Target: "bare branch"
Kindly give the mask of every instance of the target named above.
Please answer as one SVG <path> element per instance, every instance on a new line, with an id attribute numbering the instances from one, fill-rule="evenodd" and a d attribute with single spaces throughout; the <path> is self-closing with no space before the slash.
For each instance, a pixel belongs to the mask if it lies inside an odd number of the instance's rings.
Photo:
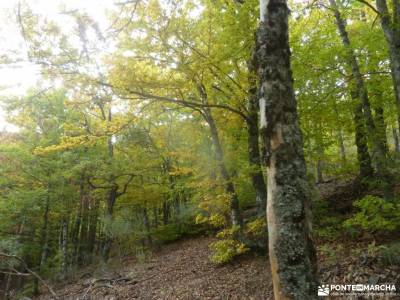
<path id="1" fill-rule="evenodd" d="M 26 271 L 36 278 L 37 278 L 39 282 L 41 282 L 43 286 L 45 286 L 55 299 L 59 299 L 58 295 L 57 295 L 51 287 L 35 272 L 33 271 L 29 268 L 28 267 L 25 261 L 21 258 L 17 256 L 4 253 L 0 252 L 0 257 L 4 257 L 9 259 L 13 259 L 19 261 L 22 265 Z"/>
<path id="2" fill-rule="evenodd" d="M 192 108 L 218 108 L 227 110 L 232 112 L 238 115 L 247 121 L 249 117 L 241 111 L 230 106 L 222 104 L 207 104 L 203 103 L 184 100 L 179 100 L 179 99 L 156 95 L 150 94 L 143 92 L 130 89 L 123 89 L 126 92 L 149 99 L 153 99 L 165 102 L 175 103 L 176 104 L 181 105 Z M 113 89 L 122 89 L 115 86 L 108 83 L 97 81 L 98 84 L 109 87 Z M 123 96 L 118 96 L 122 99 L 132 99 L 131 97 Z"/>

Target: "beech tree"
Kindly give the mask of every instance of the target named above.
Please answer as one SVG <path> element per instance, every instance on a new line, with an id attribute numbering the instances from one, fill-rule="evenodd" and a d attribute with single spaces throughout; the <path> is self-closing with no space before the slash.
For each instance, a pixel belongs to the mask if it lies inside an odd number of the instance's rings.
<path id="1" fill-rule="evenodd" d="M 151 0 L 110 2 L 110 10 L 102 19 L 92 11 L 70 9 L 66 0 L 67 6 L 52 15 L 39 5 L 30 7 L 31 1 L 20 2 L 10 13 L 15 15 L 12 21 L 20 34 L 18 47 L 7 43 L 0 50 L 0 63 L 6 67 L 34 66 L 38 79 L 36 86 L 15 96 L 0 90 L 0 115 L 16 128 L 14 132 L 0 132 L 0 255 L 0 288 L 6 296 L 26 288 L 26 295 L 48 290 L 46 281 L 73 279 L 76 269 L 102 261 L 102 271 L 129 256 L 146 261 L 150 252 L 180 238 L 212 235 L 210 260 L 216 264 L 227 263 L 246 252 L 268 253 L 276 299 L 313 299 L 317 297 L 316 257 L 312 235 L 321 253 L 333 242 L 360 238 L 363 242 L 376 233 L 394 232 L 400 228 L 396 190 L 399 148 L 398 123 L 395 60 L 397 28 L 397 2 L 335 1 L 293 2 L 290 13 L 286 0 L 195 0 L 167 1 Z M 311 228 L 311 205 L 315 218 Z"/>
<path id="2" fill-rule="evenodd" d="M 275 299 L 317 299 L 316 256 L 313 241 L 311 235 L 311 196 L 309 184 L 306 177 L 306 165 L 303 152 L 303 143 L 297 113 L 297 105 L 294 92 L 290 56 L 288 19 L 289 9 L 285 0 L 271 0 L 269 1 L 260 1 L 260 22 L 257 39 L 257 54 L 259 66 L 260 94 L 260 130 L 266 146 L 266 161 L 268 172 L 268 192 L 267 213 L 270 263 L 273 279 Z"/>

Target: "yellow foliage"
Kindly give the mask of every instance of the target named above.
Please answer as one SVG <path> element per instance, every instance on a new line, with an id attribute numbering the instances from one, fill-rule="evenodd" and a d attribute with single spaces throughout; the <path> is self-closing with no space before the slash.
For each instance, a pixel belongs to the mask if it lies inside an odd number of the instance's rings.
<path id="1" fill-rule="evenodd" d="M 260 236 L 264 234 L 266 230 L 267 226 L 265 218 L 258 218 L 253 221 L 246 224 L 246 233 L 253 236 Z"/>

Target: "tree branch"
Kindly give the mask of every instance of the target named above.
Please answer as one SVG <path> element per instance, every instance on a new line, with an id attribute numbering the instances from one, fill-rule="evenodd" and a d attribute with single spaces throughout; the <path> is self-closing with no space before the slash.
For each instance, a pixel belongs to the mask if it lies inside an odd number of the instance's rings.
<path id="1" fill-rule="evenodd" d="M 30 269 L 28 267 L 25 261 L 21 258 L 17 256 L 4 253 L 0 252 L 0 257 L 4 257 L 9 259 L 13 259 L 19 261 L 23 266 L 26 271 L 39 280 L 49 291 L 55 299 L 59 299 L 58 295 L 54 292 L 54 291 L 38 274 Z"/>
<path id="2" fill-rule="evenodd" d="M 131 182 L 135 176 L 136 175 L 133 175 L 131 174 L 128 180 L 125 182 L 122 192 L 117 192 L 117 197 L 119 197 L 126 193 L 128 186 Z"/>
<path id="3" fill-rule="evenodd" d="M 125 92 L 146 98 L 166 102 L 173 103 L 184 106 L 189 107 L 193 109 L 194 107 L 201 108 L 218 108 L 227 110 L 234 113 L 238 115 L 246 121 L 248 120 L 248 116 L 239 110 L 227 105 L 221 104 L 208 104 L 197 102 L 182 100 L 177 99 L 168 97 L 155 95 L 151 94 L 130 89 L 123 89 Z M 97 81 L 98 84 L 114 89 L 122 89 L 108 83 Z M 132 99 L 131 97 L 123 96 L 118 96 L 122 99 Z"/>

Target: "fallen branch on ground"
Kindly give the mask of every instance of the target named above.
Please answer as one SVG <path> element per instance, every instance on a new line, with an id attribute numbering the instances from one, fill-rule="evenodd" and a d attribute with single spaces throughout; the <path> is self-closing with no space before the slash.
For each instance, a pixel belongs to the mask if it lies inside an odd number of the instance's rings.
<path id="1" fill-rule="evenodd" d="M 58 295 L 57 295 L 51 287 L 35 272 L 30 269 L 27 265 L 25 261 L 21 258 L 17 256 L 4 253 L 0 252 L 0 257 L 4 257 L 9 259 L 13 259 L 19 261 L 23 266 L 26 271 L 33 276 L 38 279 L 38 280 L 42 285 L 46 287 L 46 288 L 52 295 L 55 299 L 59 299 Z M 14 274 L 17 275 L 19 274 Z"/>

